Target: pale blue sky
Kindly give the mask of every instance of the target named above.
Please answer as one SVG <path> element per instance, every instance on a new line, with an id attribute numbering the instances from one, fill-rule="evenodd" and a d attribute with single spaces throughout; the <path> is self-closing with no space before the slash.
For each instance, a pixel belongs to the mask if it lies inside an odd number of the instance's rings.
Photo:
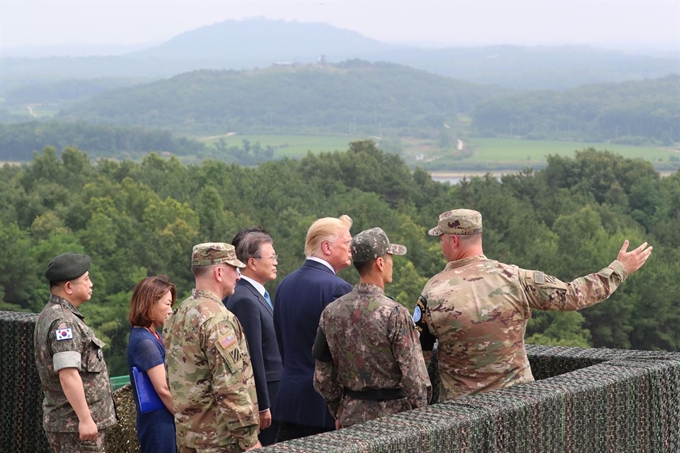
<path id="1" fill-rule="evenodd" d="M 365 36 L 388 42 L 414 43 L 459 46 L 494 44 L 547 45 L 560 44 L 592 44 L 602 47 L 650 48 L 661 47 L 667 50 L 680 48 L 680 0 L 455 0 L 390 0 L 319 0 L 315 1 L 205 0 L 80 0 L 0 0 L 0 47 L 123 44 L 162 42 L 180 33 L 226 20 L 262 16 L 274 19 L 297 20 L 303 22 L 323 22 L 359 32 Z"/>

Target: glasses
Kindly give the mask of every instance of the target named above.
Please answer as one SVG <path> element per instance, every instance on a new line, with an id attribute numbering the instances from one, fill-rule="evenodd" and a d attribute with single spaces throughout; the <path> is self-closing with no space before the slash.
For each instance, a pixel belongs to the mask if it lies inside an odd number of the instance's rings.
<path id="1" fill-rule="evenodd" d="M 258 256 L 252 258 L 256 259 L 268 259 L 272 261 L 278 261 L 278 255 L 276 254 L 269 257 L 264 257 Z"/>

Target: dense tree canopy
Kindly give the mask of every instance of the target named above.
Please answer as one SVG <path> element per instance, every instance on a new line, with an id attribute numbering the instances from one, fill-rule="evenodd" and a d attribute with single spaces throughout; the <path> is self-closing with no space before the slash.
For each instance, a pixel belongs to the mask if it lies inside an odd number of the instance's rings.
<path id="1" fill-rule="evenodd" d="M 358 133 L 380 135 L 385 131 L 398 129 L 404 133 L 435 127 L 440 128 L 447 119 L 469 110 L 479 101 L 506 91 L 499 88 L 454 80 L 406 67 L 387 63 L 370 63 L 359 60 L 351 60 L 335 65 L 283 66 L 247 71 L 194 71 L 149 84 L 107 92 L 66 109 L 57 116 L 62 119 L 122 125 L 141 125 L 158 128 L 167 128 L 193 134 L 220 134 L 228 131 L 265 133 L 291 131 L 297 133 Z"/>
<path id="2" fill-rule="evenodd" d="M 480 134 L 491 135 L 517 136 L 533 139 L 581 139 L 601 141 L 608 140 L 633 145 L 654 139 L 667 145 L 680 140 L 680 75 L 676 74 L 657 79 L 590 85 L 559 91 L 536 91 L 517 94 L 498 99 L 491 99 L 478 103 L 472 114 L 474 127 Z"/>
<path id="3" fill-rule="evenodd" d="M 394 283 L 386 291 L 411 309 L 426 281 L 443 268 L 444 260 L 437 241 L 425 233 L 435 224 L 438 214 L 448 209 L 464 207 L 480 210 L 484 217 L 484 245 L 486 256 L 531 269 L 540 269 L 566 281 L 603 268 L 614 259 L 625 237 L 634 245 L 649 240 L 655 251 L 645 267 L 626 282 L 607 302 L 574 314 L 535 312 L 528 333 L 532 341 L 561 345 L 680 350 L 680 334 L 676 328 L 680 310 L 674 300 L 680 285 L 674 277 L 680 256 L 680 172 L 661 179 L 647 161 L 625 159 L 612 153 L 588 149 L 577 152 L 573 158 L 551 156 L 546 170 L 523 172 L 498 179 L 489 175 L 452 185 L 434 182 L 422 168 L 411 172 L 398 156 L 380 151 L 372 141 L 353 142 L 346 152 L 311 154 L 299 161 L 289 159 L 247 167 L 209 160 L 199 165 L 184 166 L 176 159 L 150 154 L 142 162 L 101 160 L 94 164 L 85 153 L 70 147 L 59 153 L 48 147 L 23 166 L 6 165 L 0 169 L 0 244 L 5 252 L 0 257 L 0 309 L 40 311 L 49 295 L 43 272 L 51 257 L 67 251 L 87 253 L 94 257 L 91 273 L 94 284 L 93 299 L 82 307 L 88 321 L 108 344 L 107 359 L 113 375 L 125 373 L 125 352 L 128 328 L 125 317 L 133 285 L 145 275 L 165 273 L 177 284 L 181 298 L 190 292 L 193 282 L 188 266 L 191 246 L 202 241 L 229 241 L 239 229 L 261 223 L 272 233 L 279 258 L 278 280 L 267 285 L 273 294 L 279 281 L 302 263 L 305 232 L 318 217 L 348 214 L 354 219 L 353 234 L 376 225 L 382 227 L 393 241 L 408 246 L 408 255 L 394 259 Z M 355 269 L 349 267 L 340 274 L 353 284 L 359 280 Z"/>

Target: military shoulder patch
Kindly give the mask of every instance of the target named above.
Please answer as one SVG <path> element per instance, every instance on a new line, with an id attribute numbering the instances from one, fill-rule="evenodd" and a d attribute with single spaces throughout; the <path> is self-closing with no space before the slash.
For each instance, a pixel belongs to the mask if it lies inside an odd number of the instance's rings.
<path id="1" fill-rule="evenodd" d="M 239 349 L 237 348 L 232 348 L 231 350 L 227 351 L 229 359 L 233 365 L 236 365 L 237 363 L 241 358 L 241 353 Z"/>
<path id="2" fill-rule="evenodd" d="M 230 334 L 226 335 L 218 341 L 218 343 L 222 348 L 226 350 L 227 349 L 236 342 L 236 338 L 233 334 Z"/>
<path id="3" fill-rule="evenodd" d="M 548 283 L 552 284 L 556 283 L 556 278 L 552 276 L 544 274 L 543 272 L 538 271 L 534 271 L 533 276 L 534 282 L 537 284 L 543 284 Z"/>
<path id="4" fill-rule="evenodd" d="M 418 300 L 414 309 L 413 316 L 413 320 L 415 323 L 419 323 L 421 321 L 423 312 L 425 309 L 427 305 L 427 300 L 421 295 Z"/>
<path id="5" fill-rule="evenodd" d="M 422 311 L 420 307 L 418 306 L 416 306 L 413 313 L 413 321 L 416 322 L 416 323 L 420 321 L 422 317 Z"/>
<path id="6" fill-rule="evenodd" d="M 217 341 L 217 349 L 221 356 L 224 357 L 226 364 L 232 373 L 239 371 L 242 368 L 243 364 L 242 360 L 246 354 L 240 350 L 239 344 L 234 333 L 228 333 Z"/>
<path id="7" fill-rule="evenodd" d="M 71 328 L 63 328 L 59 329 L 56 329 L 55 333 L 56 335 L 56 340 L 59 341 L 65 340 L 69 340 L 73 339 L 73 335 L 72 330 Z"/>

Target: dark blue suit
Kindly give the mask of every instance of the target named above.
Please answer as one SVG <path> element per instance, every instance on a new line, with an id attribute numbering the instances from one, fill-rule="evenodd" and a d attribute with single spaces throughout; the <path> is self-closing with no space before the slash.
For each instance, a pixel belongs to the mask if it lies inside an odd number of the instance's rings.
<path id="1" fill-rule="evenodd" d="M 332 270 L 317 261 L 306 260 L 301 267 L 284 278 L 276 290 L 274 317 L 274 325 L 284 367 L 282 373 L 275 415 L 277 419 L 288 424 L 292 423 L 306 427 L 316 428 L 318 432 L 334 429 L 334 421 L 324 400 L 313 389 L 313 380 L 315 361 L 311 353 L 320 319 L 321 312 L 329 303 L 352 290 L 352 286 L 334 274 Z M 292 429 L 286 424 L 286 439 L 293 439 Z"/>
<path id="2" fill-rule="evenodd" d="M 273 323 L 273 311 L 265 299 L 250 282 L 242 279 L 237 282 L 234 294 L 224 299 L 226 308 L 236 315 L 243 328 L 247 341 L 252 363 L 258 401 L 259 411 L 270 409 L 273 416 L 276 406 L 276 398 L 281 376 L 282 364 Z M 280 425 L 278 421 L 272 420 L 272 426 L 260 432 L 259 439 L 263 445 L 270 445 L 276 442 Z"/>

